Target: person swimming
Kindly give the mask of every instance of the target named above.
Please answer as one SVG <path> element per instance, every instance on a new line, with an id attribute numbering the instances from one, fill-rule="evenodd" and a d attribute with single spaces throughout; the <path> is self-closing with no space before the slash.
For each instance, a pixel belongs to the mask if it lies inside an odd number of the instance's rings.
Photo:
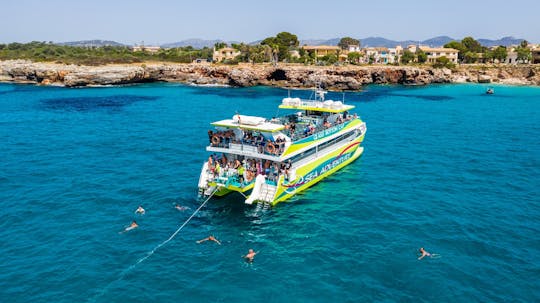
<path id="1" fill-rule="evenodd" d="M 178 211 L 184 211 L 188 209 L 189 209 L 189 207 L 181 206 L 178 204 L 176 204 L 175 207 Z"/>
<path id="2" fill-rule="evenodd" d="M 143 215 L 141 214 L 145 214 L 145 210 L 140 204 L 139 206 L 135 212 L 135 213 Z"/>
<path id="3" fill-rule="evenodd" d="M 132 223 L 122 231 L 119 233 L 122 233 L 135 229 L 139 227 L 137 223 L 135 222 L 137 221 L 132 221 Z"/>
<path id="4" fill-rule="evenodd" d="M 197 243 L 201 243 L 207 241 L 213 241 L 220 245 L 221 245 L 220 241 L 216 239 L 213 235 L 210 235 L 209 237 L 196 241 Z"/>
<path id="5" fill-rule="evenodd" d="M 260 252 L 254 252 L 253 249 L 249 249 L 248 253 L 245 256 L 241 256 L 248 262 L 253 262 L 255 255 L 259 253 Z"/>
<path id="6" fill-rule="evenodd" d="M 419 251 L 421 254 L 421 256 L 417 259 L 420 260 L 423 258 L 427 256 L 428 257 L 432 257 L 432 254 L 428 252 L 422 247 L 419 250 Z"/>

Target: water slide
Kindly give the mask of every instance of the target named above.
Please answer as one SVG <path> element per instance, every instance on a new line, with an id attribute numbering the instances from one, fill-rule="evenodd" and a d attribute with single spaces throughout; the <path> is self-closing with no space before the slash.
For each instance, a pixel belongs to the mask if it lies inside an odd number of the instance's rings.
<path id="1" fill-rule="evenodd" d="M 206 188 L 209 177 L 208 166 L 208 162 L 204 162 L 201 172 L 199 181 L 198 186 L 200 188 Z"/>
<path id="2" fill-rule="evenodd" d="M 262 187 L 265 184 L 266 180 L 266 179 L 264 175 L 258 175 L 256 178 L 254 187 L 251 194 L 245 201 L 246 204 L 250 204 L 250 206 L 253 202 L 258 200 L 259 198 Z"/>

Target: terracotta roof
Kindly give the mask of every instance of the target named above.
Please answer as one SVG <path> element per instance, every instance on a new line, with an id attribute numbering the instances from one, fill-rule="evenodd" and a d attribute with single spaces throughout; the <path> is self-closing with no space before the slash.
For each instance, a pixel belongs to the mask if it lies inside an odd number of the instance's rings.
<path id="1" fill-rule="evenodd" d="M 309 46 L 305 45 L 307 46 L 301 46 L 306 50 L 340 50 L 340 47 L 336 46 L 321 45 L 313 46 Z"/>
<path id="2" fill-rule="evenodd" d="M 434 48 L 421 46 L 420 49 L 425 52 L 459 52 L 458 50 L 451 48 Z"/>

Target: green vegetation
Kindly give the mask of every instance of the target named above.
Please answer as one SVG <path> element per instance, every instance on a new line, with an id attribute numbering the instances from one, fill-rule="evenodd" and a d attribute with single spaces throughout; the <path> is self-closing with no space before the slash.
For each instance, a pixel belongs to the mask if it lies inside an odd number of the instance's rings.
<path id="1" fill-rule="evenodd" d="M 517 60 L 523 62 L 530 62 L 532 58 L 531 51 L 528 47 L 528 42 L 525 40 L 521 42 L 521 44 L 516 49 L 517 56 Z"/>
<path id="2" fill-rule="evenodd" d="M 438 58 L 437 58 L 435 63 L 433 65 L 434 68 L 444 68 L 442 67 L 450 68 L 454 68 L 455 66 L 446 56 L 442 56 Z"/>
<path id="3" fill-rule="evenodd" d="M 66 46 L 43 42 L 31 42 L 24 44 L 18 43 L 0 44 L 0 60 L 21 59 L 26 59 L 38 62 L 54 62 L 70 64 L 99 65 L 113 63 L 135 63 L 147 61 L 163 61 L 185 63 L 191 62 L 198 58 L 202 58 L 206 59 L 212 57 L 212 49 L 208 48 L 204 48 L 200 50 L 196 50 L 190 47 L 162 49 L 155 53 L 149 53 L 145 51 L 134 52 L 128 47 L 109 46 L 97 47 L 82 47 Z"/>
<path id="4" fill-rule="evenodd" d="M 261 42 L 261 45 L 267 45 L 272 49 L 274 62 L 282 61 L 287 60 L 292 58 L 289 52 L 291 49 L 298 47 L 299 43 L 297 36 L 293 34 L 286 32 L 282 32 L 273 37 L 269 37 L 265 39 Z"/>
<path id="5" fill-rule="evenodd" d="M 453 48 L 459 50 L 458 58 L 461 62 L 466 63 L 489 62 L 500 62 L 505 60 L 508 56 L 508 49 L 504 46 L 499 46 L 493 49 L 490 49 L 481 45 L 478 41 L 471 37 L 466 37 L 460 41 L 452 41 L 444 45 L 444 47 Z M 517 54 L 517 60 L 523 63 L 531 62 L 531 52 L 528 47 L 528 43 L 525 39 L 515 50 Z"/>
<path id="6" fill-rule="evenodd" d="M 359 63 L 360 59 L 363 55 L 361 53 L 357 52 L 351 52 L 347 54 L 347 58 L 350 63 L 357 64 Z"/>
<path id="7" fill-rule="evenodd" d="M 427 61 L 428 57 L 427 55 L 424 51 L 419 48 L 418 48 L 416 52 L 416 55 L 418 63 L 425 63 Z"/>
<path id="8" fill-rule="evenodd" d="M 349 37 L 343 37 L 338 44 L 339 47 L 344 50 L 348 48 L 351 45 L 355 45 L 360 46 L 360 41 L 356 39 Z"/>
<path id="9" fill-rule="evenodd" d="M 404 49 L 403 55 L 401 57 L 401 63 L 403 64 L 407 64 L 414 61 L 415 57 L 414 53 L 406 49 L 405 51 Z"/>

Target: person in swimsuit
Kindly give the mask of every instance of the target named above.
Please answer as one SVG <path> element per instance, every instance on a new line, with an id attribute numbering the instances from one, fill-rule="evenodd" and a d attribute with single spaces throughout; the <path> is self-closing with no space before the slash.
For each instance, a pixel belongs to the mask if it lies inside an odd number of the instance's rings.
<path id="1" fill-rule="evenodd" d="M 248 262 L 253 262 L 255 255 L 259 253 L 258 252 L 254 252 L 253 249 L 249 249 L 248 253 L 244 256 L 242 257 Z"/>
<path id="2" fill-rule="evenodd" d="M 432 255 L 428 252 L 422 247 L 419 249 L 419 251 L 421 254 L 421 256 L 417 259 L 420 260 L 425 257 L 428 256 L 426 257 L 431 257 Z"/>
<path id="3" fill-rule="evenodd" d="M 138 228 L 138 223 L 137 225 L 136 221 L 132 221 L 132 223 L 121 232 L 119 233 L 122 233 Z"/>
<path id="4" fill-rule="evenodd" d="M 213 235 L 210 235 L 209 237 L 196 241 L 197 243 L 201 243 L 207 241 L 213 241 L 220 245 L 221 245 L 220 241 L 216 239 Z"/>
<path id="5" fill-rule="evenodd" d="M 141 214 L 145 214 L 145 210 L 140 204 L 139 206 L 135 212 L 135 213 L 143 215 Z"/>

